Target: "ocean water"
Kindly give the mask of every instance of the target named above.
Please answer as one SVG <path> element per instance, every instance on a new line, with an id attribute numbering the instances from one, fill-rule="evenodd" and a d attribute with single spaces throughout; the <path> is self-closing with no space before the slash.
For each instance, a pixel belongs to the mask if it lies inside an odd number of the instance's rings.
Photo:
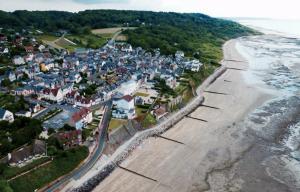
<path id="1" fill-rule="evenodd" d="M 238 22 L 242 24 L 259 30 L 265 33 L 266 34 L 277 34 L 288 37 L 300 37 L 300 20 L 285 20 L 265 19 L 234 19 Z"/>
<path id="2" fill-rule="evenodd" d="M 256 141 L 252 148 L 243 158 L 236 167 L 232 177 L 244 179 L 242 191 L 262 191 L 282 192 L 289 191 L 296 192 L 300 191 L 300 22 L 293 21 L 257 20 L 242 21 L 242 23 L 260 30 L 267 35 L 243 37 L 238 40 L 237 48 L 249 62 L 249 69 L 245 74 L 245 79 L 248 83 L 257 86 L 275 97 L 270 100 L 250 114 L 244 125 L 249 127 L 248 134 L 255 135 Z"/>

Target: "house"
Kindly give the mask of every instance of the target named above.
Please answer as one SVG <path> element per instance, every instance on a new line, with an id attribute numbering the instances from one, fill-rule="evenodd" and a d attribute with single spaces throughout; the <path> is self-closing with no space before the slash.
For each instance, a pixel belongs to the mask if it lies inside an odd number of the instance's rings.
<path id="1" fill-rule="evenodd" d="M 20 111 L 15 114 L 15 115 L 21 117 L 31 117 L 31 111 Z"/>
<path id="2" fill-rule="evenodd" d="M 9 71 L 8 74 L 8 80 L 9 78 L 10 82 L 15 82 L 13 81 L 17 80 L 15 72 L 11 71 Z"/>
<path id="3" fill-rule="evenodd" d="M 30 111 L 31 113 L 35 113 L 39 112 L 42 108 L 40 104 L 38 103 L 31 103 L 29 106 Z"/>
<path id="4" fill-rule="evenodd" d="M 70 103 L 68 104 L 74 105 L 76 101 L 76 99 L 79 95 L 80 96 L 79 92 L 75 90 L 70 91 L 72 92 L 67 93 L 64 99 L 65 99 L 65 102 Z"/>
<path id="5" fill-rule="evenodd" d="M 78 130 L 80 130 L 84 128 L 90 123 L 94 120 L 93 119 L 92 111 L 87 108 L 81 108 L 81 109 L 73 114 L 70 120 L 69 125 L 74 127 Z"/>
<path id="6" fill-rule="evenodd" d="M 160 105 L 162 106 L 159 106 L 155 109 L 152 111 L 152 113 L 156 119 L 157 120 L 159 120 L 163 117 L 168 114 L 166 107 L 167 106 Z"/>
<path id="7" fill-rule="evenodd" d="M 82 96 L 77 96 L 75 99 L 75 105 L 80 106 L 78 107 L 83 107 L 87 108 L 91 107 L 94 103 L 92 99 L 86 98 Z"/>
<path id="8" fill-rule="evenodd" d="M 68 150 L 68 149 L 76 147 L 82 144 L 82 131 L 80 130 L 72 130 L 74 131 L 61 132 L 55 133 L 54 138 L 57 138 L 58 142 L 62 145 L 64 150 Z"/>
<path id="9" fill-rule="evenodd" d="M 38 48 L 38 49 L 41 53 L 46 47 L 45 46 L 41 44 Z"/>
<path id="10" fill-rule="evenodd" d="M 167 86 L 171 88 L 172 89 L 174 89 L 177 85 L 177 81 L 175 77 L 171 75 L 161 75 L 160 78 L 165 80 Z"/>
<path id="11" fill-rule="evenodd" d="M 8 54 L 9 53 L 9 49 L 8 48 L 4 48 L 2 52 L 2 54 Z"/>
<path id="12" fill-rule="evenodd" d="M 34 47 L 32 46 L 26 46 L 24 47 L 26 52 L 29 53 L 33 53 L 34 51 Z"/>
<path id="13" fill-rule="evenodd" d="M 65 96 L 72 91 L 73 87 L 73 84 L 67 84 L 61 87 L 64 97 Z"/>
<path id="14" fill-rule="evenodd" d="M 195 72 L 199 72 L 199 71 L 203 64 L 198 60 L 193 60 L 191 64 L 191 71 Z"/>
<path id="15" fill-rule="evenodd" d="M 112 116 L 113 118 L 124 119 L 131 119 L 135 118 L 136 115 L 134 101 L 133 97 L 129 95 L 127 95 L 123 97 L 118 99 L 113 100 L 113 107 Z"/>
<path id="16" fill-rule="evenodd" d="M 47 88 L 43 90 L 41 96 L 40 94 L 41 98 L 43 98 L 47 100 L 53 101 L 58 103 L 63 101 L 63 97 L 64 98 L 62 90 L 60 88 L 56 88 L 52 89 Z"/>
<path id="17" fill-rule="evenodd" d="M 33 88 L 29 86 L 24 86 L 26 87 L 20 87 L 16 88 L 15 93 L 15 95 L 22 96 L 20 95 L 27 96 L 34 94 L 34 90 Z"/>
<path id="18" fill-rule="evenodd" d="M 46 144 L 44 141 L 40 140 L 35 140 L 32 145 L 30 145 L 23 147 L 8 154 L 8 162 L 10 166 L 17 166 L 21 167 L 39 158 L 46 156 Z"/>
<path id="19" fill-rule="evenodd" d="M 13 63 L 16 65 L 21 65 L 25 64 L 25 61 L 23 57 L 19 56 L 15 56 L 13 59 Z"/>
<path id="20" fill-rule="evenodd" d="M 7 41 L 7 36 L 3 35 L 5 34 L 0 34 L 0 43 L 3 43 Z"/>
<path id="21" fill-rule="evenodd" d="M 14 117 L 13 113 L 7 110 L 0 108 L 0 121 L 7 121 L 11 123 L 14 121 Z"/>
<path id="22" fill-rule="evenodd" d="M 132 80 L 128 81 L 124 83 L 123 82 L 118 90 L 118 92 L 119 92 L 124 95 L 132 95 L 138 88 L 138 83 L 136 81 Z"/>

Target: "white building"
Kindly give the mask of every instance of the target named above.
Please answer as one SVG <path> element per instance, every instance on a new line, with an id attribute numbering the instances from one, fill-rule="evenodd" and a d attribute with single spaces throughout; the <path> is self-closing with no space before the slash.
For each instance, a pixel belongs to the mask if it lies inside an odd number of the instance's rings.
<path id="1" fill-rule="evenodd" d="M 14 121 L 14 117 L 13 113 L 7 110 L 0 108 L 0 120 L 3 121 L 7 121 L 11 123 Z"/>
<path id="2" fill-rule="evenodd" d="M 73 114 L 70 120 L 69 124 L 74 127 L 78 130 L 80 130 L 84 128 L 90 123 L 93 121 L 93 116 L 92 111 L 87 108 L 81 108 L 81 109 Z"/>
<path id="3" fill-rule="evenodd" d="M 127 95 L 119 99 L 114 100 L 113 103 L 113 107 L 112 116 L 113 118 L 124 119 L 131 119 L 135 118 L 136 115 L 134 101 L 133 97 L 129 95 Z"/>
<path id="4" fill-rule="evenodd" d="M 126 95 L 133 95 L 134 93 L 138 88 L 138 83 L 136 81 L 132 80 L 128 81 L 124 83 L 122 83 L 118 91 L 120 93 L 125 96 Z"/>
<path id="5" fill-rule="evenodd" d="M 25 64 L 25 61 L 23 57 L 19 56 L 15 56 L 13 59 L 13 63 L 16 65 L 21 65 Z"/>
<path id="6" fill-rule="evenodd" d="M 44 89 L 41 95 L 40 94 L 41 98 L 42 98 L 56 102 L 58 102 L 58 103 L 63 101 L 64 96 L 62 90 L 59 88 L 51 89 L 45 88 L 47 89 Z"/>
<path id="7" fill-rule="evenodd" d="M 198 60 L 193 60 L 191 64 L 191 71 L 195 72 L 199 72 L 199 71 L 203 64 Z"/>

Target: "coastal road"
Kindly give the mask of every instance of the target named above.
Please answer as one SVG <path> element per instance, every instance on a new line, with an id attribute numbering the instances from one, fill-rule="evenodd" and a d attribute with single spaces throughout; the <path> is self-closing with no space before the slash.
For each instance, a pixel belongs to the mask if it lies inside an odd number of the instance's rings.
<path id="1" fill-rule="evenodd" d="M 107 130 L 109 123 L 110 116 L 111 112 L 112 102 L 107 102 L 105 112 L 102 120 L 98 127 L 99 133 L 96 140 L 97 144 L 96 148 L 91 157 L 81 166 L 72 172 L 51 185 L 44 190 L 44 191 L 49 192 L 58 191 L 66 184 L 70 181 L 73 180 L 77 180 L 87 173 L 93 166 L 101 156 L 106 143 L 107 135 Z"/>

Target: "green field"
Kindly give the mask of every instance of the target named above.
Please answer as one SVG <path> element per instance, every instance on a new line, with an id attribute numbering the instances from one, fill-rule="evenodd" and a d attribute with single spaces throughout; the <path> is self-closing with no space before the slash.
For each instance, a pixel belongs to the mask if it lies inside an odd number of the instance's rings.
<path id="1" fill-rule="evenodd" d="M 0 172 L 1 174 L 0 179 L 4 179 L 7 180 L 12 178 L 22 173 L 30 170 L 37 166 L 46 162 L 50 160 L 50 158 L 49 157 L 45 157 L 43 158 L 42 158 L 35 160 L 31 163 L 25 166 L 21 167 L 11 167 L 7 165 L 3 164 L 0 164 Z"/>
<path id="2" fill-rule="evenodd" d="M 17 178 L 9 182 L 9 186 L 10 185 L 14 192 L 31 192 L 35 190 L 43 187 L 49 183 L 62 176 L 70 172 L 76 168 L 88 155 L 88 149 L 85 147 L 79 147 L 77 148 L 62 152 L 50 163 L 25 175 Z"/>
<path id="3" fill-rule="evenodd" d="M 128 122 L 126 120 L 116 119 L 111 119 L 111 120 L 109 124 L 109 130 L 110 132 L 114 130 L 115 129 L 119 128 L 121 126 L 126 124 Z"/>
<path id="4" fill-rule="evenodd" d="M 96 49 L 101 47 L 112 37 L 108 36 L 108 37 L 91 34 L 86 34 L 82 35 L 67 35 L 66 38 L 77 44 L 78 47 L 84 47 Z"/>

